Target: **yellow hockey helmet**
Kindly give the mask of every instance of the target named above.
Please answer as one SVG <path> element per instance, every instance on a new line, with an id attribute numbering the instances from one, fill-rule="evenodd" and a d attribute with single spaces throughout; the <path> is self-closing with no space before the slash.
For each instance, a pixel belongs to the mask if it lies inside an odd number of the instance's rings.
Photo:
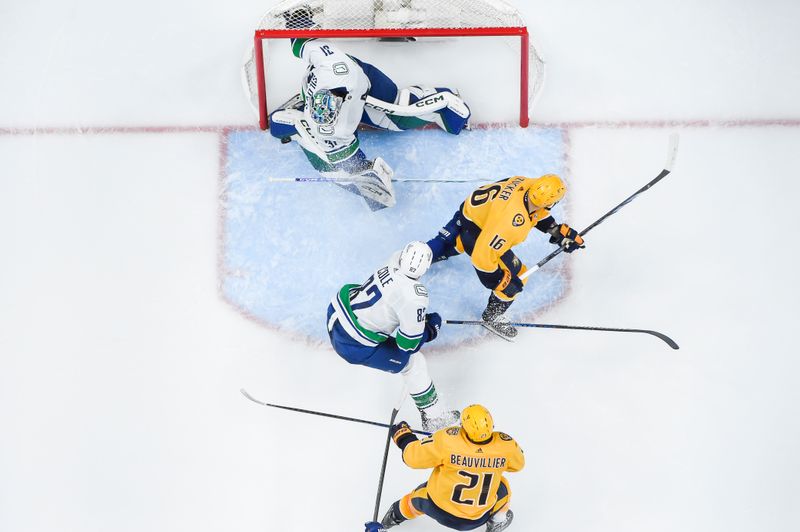
<path id="1" fill-rule="evenodd" d="M 566 186 L 560 178 L 560 177 L 554 174 L 547 174 L 533 180 L 529 190 L 529 200 L 536 206 L 542 208 L 550 208 L 563 198 L 566 192 Z"/>
<path id="2" fill-rule="evenodd" d="M 481 405 L 474 404 L 467 407 L 462 411 L 461 418 L 461 425 L 462 429 L 470 440 L 477 443 L 481 443 L 490 439 L 493 433 L 493 420 L 489 411 Z"/>

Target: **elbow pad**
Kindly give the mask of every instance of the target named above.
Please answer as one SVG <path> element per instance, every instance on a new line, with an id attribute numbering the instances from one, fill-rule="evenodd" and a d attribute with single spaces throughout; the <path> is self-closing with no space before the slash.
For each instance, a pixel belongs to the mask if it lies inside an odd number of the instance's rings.
<path id="1" fill-rule="evenodd" d="M 538 230 L 544 233 L 549 233 L 552 228 L 557 224 L 552 216 L 548 216 L 538 222 L 535 226 Z"/>

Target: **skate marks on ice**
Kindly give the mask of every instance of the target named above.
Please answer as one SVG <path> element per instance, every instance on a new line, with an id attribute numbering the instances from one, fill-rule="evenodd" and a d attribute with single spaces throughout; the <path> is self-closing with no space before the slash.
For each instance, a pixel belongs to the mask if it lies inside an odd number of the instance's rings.
<path id="1" fill-rule="evenodd" d="M 270 177 L 316 177 L 298 146 L 283 144 L 261 131 L 240 131 L 229 134 L 221 196 L 223 219 L 220 270 L 223 297 L 242 313 L 270 327 L 311 342 L 327 342 L 325 311 L 332 296 L 343 283 L 363 282 L 381 262 L 410 240 L 428 240 L 449 220 L 462 201 L 480 183 L 395 183 L 397 206 L 376 212 L 370 211 L 361 198 L 330 183 L 291 183 L 269 182 Z M 558 128 L 538 129 L 499 128 L 468 131 L 456 136 L 430 130 L 393 133 L 361 131 L 362 148 L 370 159 L 381 155 L 394 169 L 397 178 L 478 178 L 490 182 L 513 175 L 561 174 L 568 182 L 565 134 Z M 430 292 L 430 309 L 447 318 L 480 317 L 489 292 L 481 285 L 466 255 L 433 265 L 423 280 Z M 514 319 L 527 319 L 560 299 L 565 292 L 568 278 L 558 260 L 532 277 L 511 312 Z M 431 348 L 446 348 L 491 336 L 482 327 L 445 327 Z M 544 235 L 533 230 L 528 240 L 514 250 L 526 263 L 533 264 L 553 250 Z M 553 211 L 557 219 L 564 218 L 570 196 Z"/>

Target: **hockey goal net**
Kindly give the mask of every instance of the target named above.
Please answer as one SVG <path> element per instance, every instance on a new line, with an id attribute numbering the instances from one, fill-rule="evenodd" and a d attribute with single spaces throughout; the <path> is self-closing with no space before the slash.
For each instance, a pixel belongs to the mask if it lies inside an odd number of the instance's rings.
<path id="1" fill-rule="evenodd" d="M 401 85 L 423 83 L 457 88 L 473 110 L 473 118 L 480 122 L 517 121 L 521 127 L 528 127 L 530 109 L 542 86 L 544 77 L 544 63 L 531 42 L 527 28 L 517 9 L 502 0 L 285 0 L 275 5 L 261 20 L 254 34 L 253 45 L 246 54 L 243 69 L 243 81 L 251 103 L 258 113 L 261 130 L 268 127 L 268 99 L 272 106 L 280 104 L 299 88 L 302 72 L 296 59 L 292 59 L 287 39 L 313 37 L 348 41 L 342 45 L 348 53 L 375 64 Z M 498 113 L 476 112 L 476 104 L 483 97 L 488 108 L 502 100 L 513 113 L 511 120 L 497 119 Z M 286 14 L 300 9 L 310 10 L 315 25 L 311 28 L 297 27 Z M 406 80 L 402 79 L 402 72 L 408 72 Z"/>

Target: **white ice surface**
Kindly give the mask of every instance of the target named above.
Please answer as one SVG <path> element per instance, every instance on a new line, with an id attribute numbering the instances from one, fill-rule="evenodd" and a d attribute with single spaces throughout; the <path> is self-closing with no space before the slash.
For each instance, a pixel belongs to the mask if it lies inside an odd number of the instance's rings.
<path id="1" fill-rule="evenodd" d="M 264 5 L 146 0 L 124 7 L 99 1 L 14 3 L 0 5 L 0 250 L 0 530 L 101 532 L 358 530 L 371 515 L 384 435 L 379 429 L 268 409 L 248 403 L 237 392 L 242 385 L 264 400 L 385 420 L 400 388 L 396 377 L 344 364 L 332 351 L 290 339 L 242 316 L 221 298 L 219 264 L 221 223 L 219 134 L 195 126 L 243 126 L 253 120 L 239 83 L 239 60 Z M 622 121 L 752 120 L 750 127 L 684 127 L 675 173 L 590 234 L 585 251 L 570 258 L 572 276 L 566 299 L 542 317 L 548 322 L 658 328 L 682 344 L 677 352 L 646 336 L 525 330 L 516 344 L 491 341 L 431 356 L 428 362 L 438 385 L 456 405 L 481 402 L 492 408 L 499 428 L 515 435 L 526 451 L 529 467 L 511 477 L 516 531 L 788 532 L 800 529 L 800 369 L 795 342 L 800 288 L 796 242 L 800 126 L 800 37 L 795 28 L 800 6 L 792 2 L 545 1 L 522 6 L 548 67 L 548 80 L 533 118 L 565 125 L 569 132 L 570 213 L 577 227 L 591 221 L 659 172 L 669 130 L 661 127 L 614 127 Z M 382 508 L 424 479 L 426 473 L 406 469 L 392 450 Z M 438 530 L 433 521 L 420 519 L 399 530 Z M 123 126 L 164 127 L 164 131 L 124 132 Z M 570 127 L 588 121 L 609 122 L 603 127 Z M 406 403 L 402 415 L 414 420 L 414 410 Z"/>

